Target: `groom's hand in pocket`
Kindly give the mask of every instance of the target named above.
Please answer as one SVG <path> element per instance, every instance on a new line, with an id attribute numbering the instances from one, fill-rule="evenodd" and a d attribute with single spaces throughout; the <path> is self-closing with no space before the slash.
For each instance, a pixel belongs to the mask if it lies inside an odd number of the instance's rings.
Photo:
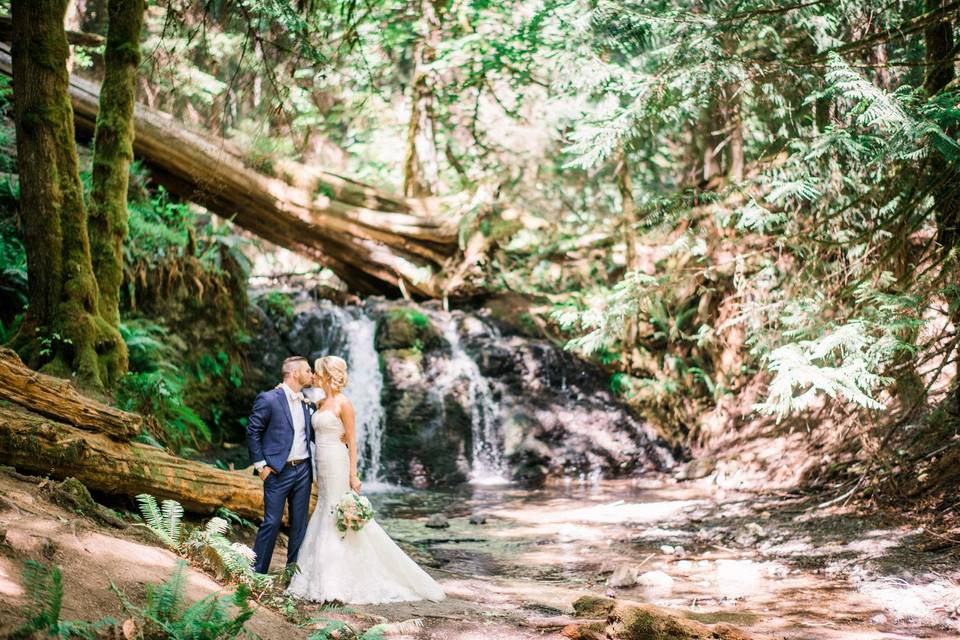
<path id="1" fill-rule="evenodd" d="M 258 474 L 262 481 L 265 481 L 273 471 L 271 467 L 267 466 L 263 466 L 258 472 Z"/>

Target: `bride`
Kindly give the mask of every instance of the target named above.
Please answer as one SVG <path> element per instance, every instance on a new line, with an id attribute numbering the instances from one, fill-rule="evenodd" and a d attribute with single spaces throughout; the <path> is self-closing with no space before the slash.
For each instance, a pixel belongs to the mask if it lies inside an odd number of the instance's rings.
<path id="1" fill-rule="evenodd" d="M 313 456 L 314 474 L 318 487 L 318 500 L 297 559 L 298 570 L 287 589 L 290 594 L 317 602 L 338 601 L 347 604 L 363 604 L 419 600 L 443 600 L 445 595 L 440 585 L 403 552 L 373 519 L 360 530 L 342 533 L 337 530 L 332 510 L 348 490 L 360 491 L 361 485 L 357 473 L 357 452 L 354 411 L 351 401 L 340 392 L 347 384 L 347 367 L 343 358 L 326 356 L 316 360 L 314 368 L 314 384 L 322 388 L 326 396 L 311 418 L 316 447 Z"/>

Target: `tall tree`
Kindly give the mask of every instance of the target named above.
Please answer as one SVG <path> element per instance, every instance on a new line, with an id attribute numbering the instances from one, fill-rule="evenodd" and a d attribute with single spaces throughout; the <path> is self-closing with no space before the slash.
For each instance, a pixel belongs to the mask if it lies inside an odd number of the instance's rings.
<path id="1" fill-rule="evenodd" d="M 429 68 L 436 59 L 437 49 L 442 39 L 442 16 L 445 9 L 446 0 L 421 0 L 420 34 L 414 49 L 414 67 L 411 85 L 411 112 L 408 126 L 406 154 L 404 164 L 404 194 L 409 197 L 428 196 L 436 194 L 439 182 L 439 159 L 436 140 L 436 98 L 434 92 L 437 74 Z"/>
<path id="2" fill-rule="evenodd" d="M 144 0 L 110 0 L 108 6 L 108 33 L 104 58 L 105 72 L 100 94 L 100 106 L 96 121 L 89 226 L 93 267 L 99 290 L 100 311 L 105 320 L 119 327 L 119 293 L 123 277 L 123 261 L 122 246 L 127 234 L 127 195 L 130 163 L 133 159 L 133 118 L 138 67 L 140 60 L 140 39 L 144 10 Z"/>
<path id="3" fill-rule="evenodd" d="M 955 80 L 955 64 L 956 48 L 951 14 L 945 14 L 939 19 L 931 22 L 924 31 L 924 38 L 926 49 L 926 72 L 924 80 L 924 87 L 928 95 L 932 98 L 945 89 Z M 932 188 L 936 209 L 936 217 L 938 229 L 938 239 L 943 247 L 948 250 L 957 244 L 960 221 L 960 187 L 957 183 L 957 172 L 947 164 L 947 170 L 938 162 L 931 175 Z M 944 5 L 943 0 L 927 0 L 926 5 L 927 11 L 931 13 L 941 11 Z M 954 137 L 957 132 L 953 129 L 950 133 Z"/>
<path id="4" fill-rule="evenodd" d="M 64 24 L 68 0 L 15 0 L 12 4 L 12 52 L 14 79 L 14 110 L 21 195 L 20 202 L 25 248 L 28 260 L 29 306 L 15 344 L 29 364 L 62 375 L 76 375 L 79 382 L 99 388 L 111 384 L 122 370 L 126 362 L 124 343 L 117 329 L 99 314 L 97 283 L 93 271 L 74 132 L 73 113 L 68 93 L 67 63 L 69 50 Z"/>

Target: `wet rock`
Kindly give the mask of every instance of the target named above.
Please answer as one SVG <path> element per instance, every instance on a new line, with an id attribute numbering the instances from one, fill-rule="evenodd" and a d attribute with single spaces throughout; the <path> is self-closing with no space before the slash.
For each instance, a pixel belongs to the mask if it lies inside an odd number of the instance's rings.
<path id="1" fill-rule="evenodd" d="M 425 524 L 426 527 L 431 528 L 446 528 L 450 526 L 448 519 L 442 514 L 437 513 L 430 516 Z"/>
<path id="2" fill-rule="evenodd" d="M 674 580 L 670 576 L 662 571 L 656 570 L 643 573 L 636 579 L 636 583 L 643 586 L 666 590 L 673 588 Z"/>
<path id="3" fill-rule="evenodd" d="M 607 586 L 617 588 L 632 586 L 636 584 L 639 576 L 639 570 L 636 566 L 620 565 L 614 569 L 613 573 L 606 581 Z"/>
<path id="4" fill-rule="evenodd" d="M 421 351 L 428 351 L 448 346 L 441 333 L 427 315 L 418 309 L 405 307 L 396 307 L 389 310 L 378 318 L 375 343 L 378 351 L 394 349 L 413 349 Z"/>
<path id="5" fill-rule="evenodd" d="M 585 595 L 573 603 L 573 608 L 577 617 L 586 618 L 597 618 L 606 617 L 613 608 L 616 602 L 613 598 L 589 595 Z"/>
<path id="6" fill-rule="evenodd" d="M 469 519 L 469 523 L 473 525 L 481 525 L 486 524 L 487 520 L 485 514 L 476 513 L 471 515 Z"/>
<path id="7" fill-rule="evenodd" d="M 686 556 L 686 552 L 683 546 L 676 546 L 673 551 L 673 555 L 678 558 L 683 558 Z"/>
<path id="8" fill-rule="evenodd" d="M 694 480 L 704 478 L 708 476 L 716 470 L 717 464 L 716 458 L 710 457 L 694 459 L 686 464 L 673 476 L 678 480 Z"/>
<path id="9" fill-rule="evenodd" d="M 686 618 L 679 612 L 647 604 L 618 600 L 608 613 L 607 622 L 602 638 L 617 640 L 759 640 L 761 637 L 750 634 L 745 631 L 727 624 L 718 624 L 711 626 Z"/>
<path id="10" fill-rule="evenodd" d="M 411 349 L 386 350 L 380 353 L 384 383 L 383 405 L 386 418 L 381 458 L 385 475 L 388 480 L 422 487 L 455 485 L 466 481 L 469 465 L 466 457 L 472 446 L 471 419 L 463 403 L 454 396 L 440 394 L 434 389 L 425 369 L 425 357 L 422 352 Z"/>

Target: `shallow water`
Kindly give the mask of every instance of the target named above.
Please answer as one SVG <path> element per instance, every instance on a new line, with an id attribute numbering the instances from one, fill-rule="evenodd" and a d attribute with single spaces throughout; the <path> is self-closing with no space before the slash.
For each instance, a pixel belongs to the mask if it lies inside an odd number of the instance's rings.
<path id="1" fill-rule="evenodd" d="M 703 622 L 727 622 L 755 631 L 790 638 L 955 638 L 960 630 L 956 610 L 960 602 L 958 566 L 953 556 L 919 551 L 917 532 L 851 512 L 814 510 L 796 497 L 719 493 L 706 485 L 678 484 L 668 477 L 606 482 L 570 482 L 535 490 L 509 486 L 467 486 L 456 490 L 371 493 L 380 523 L 442 582 L 450 597 L 443 603 L 410 603 L 357 609 L 393 621 L 419 617 L 428 622 L 418 637 L 466 639 L 482 628 L 484 639 L 550 637 L 560 630 L 525 628 L 532 618 L 571 614 L 571 603 L 583 593 L 602 594 L 682 609 Z M 642 583 L 618 589 L 606 585 L 613 568 L 636 567 Z M 442 513 L 450 519 L 449 529 L 428 529 L 424 524 L 429 514 Z M 467 522 L 472 513 L 485 513 L 488 523 L 474 526 Z"/>

